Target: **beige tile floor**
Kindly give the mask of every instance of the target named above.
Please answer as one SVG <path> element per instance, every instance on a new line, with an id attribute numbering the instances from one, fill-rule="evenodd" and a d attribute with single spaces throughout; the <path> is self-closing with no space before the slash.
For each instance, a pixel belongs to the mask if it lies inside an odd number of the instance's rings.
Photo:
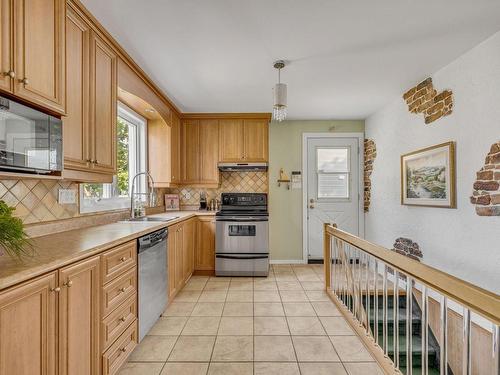
<path id="1" fill-rule="evenodd" d="M 223 278 L 194 276 L 170 305 L 158 322 L 133 353 L 128 363 L 122 369 L 119 375 L 270 375 L 274 374 L 285 375 L 381 375 L 382 371 L 323 290 L 323 267 L 319 265 L 273 265 L 268 278 Z"/>

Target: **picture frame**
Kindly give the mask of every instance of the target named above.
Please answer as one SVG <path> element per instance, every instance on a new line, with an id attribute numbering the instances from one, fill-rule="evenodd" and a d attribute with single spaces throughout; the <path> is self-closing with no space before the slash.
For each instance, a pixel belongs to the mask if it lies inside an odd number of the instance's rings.
<path id="1" fill-rule="evenodd" d="M 401 156 L 401 205 L 448 208 L 456 208 L 456 181 L 455 150 L 455 143 L 450 141 L 408 153 Z"/>
<path id="2" fill-rule="evenodd" d="M 180 199 L 179 194 L 166 194 L 164 195 L 165 205 L 165 211 L 176 211 L 180 210 Z"/>

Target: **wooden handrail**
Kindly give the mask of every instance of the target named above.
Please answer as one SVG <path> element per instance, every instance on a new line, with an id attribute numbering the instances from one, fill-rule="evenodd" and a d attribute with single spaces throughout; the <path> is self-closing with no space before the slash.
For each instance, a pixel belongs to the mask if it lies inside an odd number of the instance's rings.
<path id="1" fill-rule="evenodd" d="M 495 324 L 500 325 L 500 297 L 499 295 L 479 287 L 446 273 L 397 253 L 381 246 L 377 245 L 341 230 L 332 225 L 325 225 L 325 240 L 329 242 L 328 235 L 332 236 L 352 245 L 380 260 L 390 267 L 402 272 L 408 276 L 461 304 Z M 327 248 L 325 243 L 325 254 Z"/>

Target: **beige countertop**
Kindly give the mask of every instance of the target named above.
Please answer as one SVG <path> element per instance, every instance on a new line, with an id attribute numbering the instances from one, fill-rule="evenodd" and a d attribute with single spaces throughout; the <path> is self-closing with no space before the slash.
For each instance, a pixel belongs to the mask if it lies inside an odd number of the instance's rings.
<path id="1" fill-rule="evenodd" d="M 119 222 L 73 230 L 34 238 L 33 242 L 36 253 L 34 257 L 24 259 L 21 263 L 5 255 L 0 257 L 0 290 L 65 266 L 123 243 L 137 238 L 143 235 L 172 225 L 195 216 L 215 216 L 215 211 L 173 211 L 149 216 L 161 217 L 170 216 L 178 216 L 178 218 L 168 222 Z"/>

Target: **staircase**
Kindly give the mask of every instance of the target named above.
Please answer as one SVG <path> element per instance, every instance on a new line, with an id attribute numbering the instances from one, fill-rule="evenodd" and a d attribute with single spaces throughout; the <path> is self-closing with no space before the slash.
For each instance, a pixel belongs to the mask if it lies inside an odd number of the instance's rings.
<path id="1" fill-rule="evenodd" d="M 412 333 L 412 374 L 417 375 L 422 374 L 422 329 L 421 310 L 414 296 L 413 298 L 411 319 Z M 406 333 L 406 295 L 399 295 L 398 324 L 399 350 L 399 368 L 403 374 L 408 374 L 407 370 Z M 370 308 L 369 321 L 371 331 L 374 332 L 375 323 L 378 328 L 378 344 L 383 348 L 383 297 L 380 293 L 378 296 L 371 295 L 369 299 Z M 428 375 L 440 375 L 440 351 L 439 344 L 431 330 L 429 328 L 428 333 Z M 387 299 L 387 338 L 388 355 L 393 362 L 394 360 L 394 298 L 390 294 Z M 378 321 L 376 324 L 374 309 L 376 297 L 378 300 Z M 366 311 L 366 301 L 363 297 L 363 305 Z M 453 375 L 452 371 L 448 367 L 448 374 Z"/>

